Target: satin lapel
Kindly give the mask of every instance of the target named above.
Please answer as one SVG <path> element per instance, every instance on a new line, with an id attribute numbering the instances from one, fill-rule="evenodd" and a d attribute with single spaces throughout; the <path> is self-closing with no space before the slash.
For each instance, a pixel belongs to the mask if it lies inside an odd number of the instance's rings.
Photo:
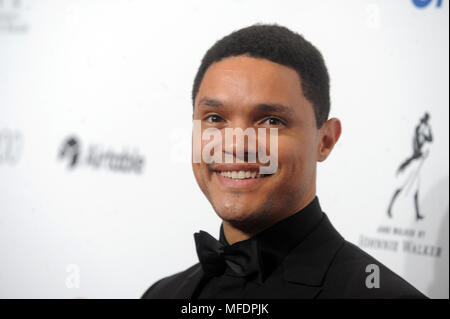
<path id="1" fill-rule="evenodd" d="M 334 228 L 325 214 L 323 214 L 323 218 L 319 225 L 288 255 L 283 263 L 284 273 L 288 295 L 294 298 L 316 298 L 322 289 L 326 274 L 332 262 L 334 257 L 345 241 Z"/>
<path id="2" fill-rule="evenodd" d="M 194 293 L 202 281 L 204 277 L 204 273 L 200 264 L 197 264 L 193 269 L 180 284 L 174 292 L 174 298 L 181 299 L 191 299 Z"/>

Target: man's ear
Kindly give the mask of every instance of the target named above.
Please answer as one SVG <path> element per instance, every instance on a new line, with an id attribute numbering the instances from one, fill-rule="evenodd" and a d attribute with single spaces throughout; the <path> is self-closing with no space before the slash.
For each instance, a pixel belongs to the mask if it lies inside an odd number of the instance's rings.
<path id="1" fill-rule="evenodd" d="M 334 146 L 337 142 L 341 134 L 341 123 L 339 119 L 335 118 L 332 118 L 325 122 L 319 130 L 319 142 L 317 150 L 317 161 L 321 162 L 325 160 L 331 152 Z"/>

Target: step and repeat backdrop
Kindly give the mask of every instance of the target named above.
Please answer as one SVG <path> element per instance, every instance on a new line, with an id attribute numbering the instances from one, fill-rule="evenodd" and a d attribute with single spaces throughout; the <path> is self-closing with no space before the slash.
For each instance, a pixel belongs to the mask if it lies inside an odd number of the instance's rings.
<path id="1" fill-rule="evenodd" d="M 341 139 L 327 161 L 318 164 L 318 195 L 323 209 L 343 236 L 377 258 L 428 296 L 434 298 L 449 298 L 449 5 L 447 0 L 321 1 L 202 0 L 180 1 L 0 0 L 0 298 L 137 298 L 156 280 L 184 269 L 197 262 L 193 233 L 201 229 L 218 236 L 220 221 L 196 184 L 190 165 L 192 119 L 190 94 L 194 76 L 204 53 L 215 41 L 234 30 L 259 22 L 281 24 L 303 35 L 321 50 L 328 66 L 331 80 L 332 116 L 340 118 L 344 127 Z"/>

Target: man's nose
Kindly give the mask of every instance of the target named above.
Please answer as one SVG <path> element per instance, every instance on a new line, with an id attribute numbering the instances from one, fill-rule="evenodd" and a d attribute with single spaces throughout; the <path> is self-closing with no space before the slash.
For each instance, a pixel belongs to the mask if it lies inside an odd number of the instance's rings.
<path id="1" fill-rule="evenodd" d="M 257 137 L 256 129 L 246 123 L 242 123 L 231 126 L 233 127 L 228 127 L 222 132 L 223 136 L 222 140 L 223 142 L 223 151 L 225 155 L 225 162 L 229 162 L 233 161 L 240 162 L 254 162 L 256 157 L 256 153 Z"/>

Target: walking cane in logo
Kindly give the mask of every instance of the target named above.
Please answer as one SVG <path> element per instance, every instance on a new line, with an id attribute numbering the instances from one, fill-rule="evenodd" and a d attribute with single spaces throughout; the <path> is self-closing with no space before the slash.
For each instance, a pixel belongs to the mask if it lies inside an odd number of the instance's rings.
<path id="1" fill-rule="evenodd" d="M 425 160 L 428 157 L 429 149 L 425 149 L 426 145 L 432 142 L 433 138 L 431 128 L 428 122 L 430 118 L 429 114 L 426 112 L 415 129 L 413 140 L 413 154 L 403 162 L 399 167 L 396 173 L 397 176 L 401 175 L 406 176 L 406 180 L 394 192 L 389 205 L 387 213 L 389 217 L 392 217 L 392 209 L 395 202 L 403 191 L 408 194 L 411 188 L 414 187 L 413 201 L 415 210 L 416 220 L 421 220 L 424 216 L 420 214 L 419 198 L 420 176 L 420 171 Z"/>

